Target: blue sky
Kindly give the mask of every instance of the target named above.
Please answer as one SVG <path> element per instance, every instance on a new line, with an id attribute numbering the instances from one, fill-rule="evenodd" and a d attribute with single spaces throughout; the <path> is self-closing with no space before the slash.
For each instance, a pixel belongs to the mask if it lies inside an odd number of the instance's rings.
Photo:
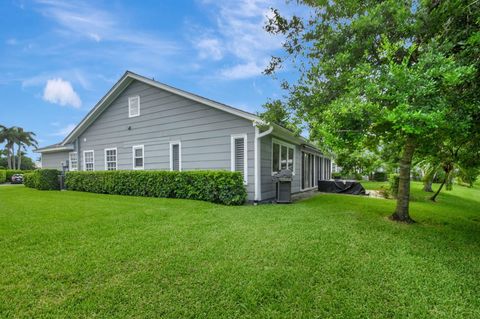
<path id="1" fill-rule="evenodd" d="M 34 1 L 0 1 L 1 18 L 0 23 L 0 124 L 8 126 L 19 126 L 36 133 L 41 146 L 61 141 L 120 77 L 127 69 L 159 81 L 254 113 L 261 110 L 261 105 L 271 98 L 281 97 L 279 81 L 261 74 L 270 57 L 281 52 L 281 38 L 268 35 L 262 28 L 271 7 L 281 8 L 283 12 L 293 13 L 301 8 L 286 6 L 283 0 L 262 1 L 256 0 L 216 1 L 212 0 L 182 1 L 165 0 L 159 1 L 70 1 L 42 0 Z M 278 78 L 291 78 L 294 74 L 285 69 Z"/>

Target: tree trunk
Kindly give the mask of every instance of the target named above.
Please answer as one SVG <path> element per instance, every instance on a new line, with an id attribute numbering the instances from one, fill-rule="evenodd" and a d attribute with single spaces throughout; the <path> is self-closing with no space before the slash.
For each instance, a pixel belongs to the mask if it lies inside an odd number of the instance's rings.
<path id="1" fill-rule="evenodd" d="M 424 184 L 423 191 L 428 192 L 433 192 L 432 186 L 434 178 L 434 174 L 433 176 L 428 176 L 428 179 L 424 181 Z"/>
<path id="2" fill-rule="evenodd" d="M 405 143 L 402 155 L 400 162 L 399 181 L 397 201 L 395 212 L 391 215 L 391 219 L 397 221 L 408 223 L 414 223 L 414 220 L 410 218 L 409 213 L 410 182 L 410 178 L 411 166 L 413 155 L 416 147 L 415 142 L 413 138 L 409 137 Z"/>
<path id="3" fill-rule="evenodd" d="M 7 160 L 8 168 L 11 169 L 12 169 L 12 157 L 11 153 L 12 151 L 10 146 L 8 146 L 7 149 Z"/>
<path id="4" fill-rule="evenodd" d="M 12 161 L 12 166 L 13 170 L 16 170 L 16 165 L 15 150 L 15 146 L 13 143 L 12 148 L 12 157 L 11 155 Z"/>
<path id="5" fill-rule="evenodd" d="M 443 166 L 445 173 L 444 181 L 443 179 L 442 183 L 437 191 L 430 199 L 435 202 L 437 197 L 445 184 L 447 181 L 449 177 L 450 173 L 453 169 L 453 164 L 447 164 Z"/>
<path id="6" fill-rule="evenodd" d="M 446 183 L 447 177 L 445 177 L 436 193 L 430 198 L 431 200 L 435 202 L 436 201 L 436 197 L 438 196 L 444 185 Z"/>
<path id="7" fill-rule="evenodd" d="M 17 161 L 18 159 L 17 168 L 19 170 L 21 170 L 21 146 L 22 145 L 18 144 L 17 155 Z"/>

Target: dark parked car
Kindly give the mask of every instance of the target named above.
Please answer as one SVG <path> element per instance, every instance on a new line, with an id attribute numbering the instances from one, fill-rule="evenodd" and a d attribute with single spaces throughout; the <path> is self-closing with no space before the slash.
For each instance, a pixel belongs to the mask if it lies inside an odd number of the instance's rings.
<path id="1" fill-rule="evenodd" d="M 14 184 L 22 184 L 23 182 L 23 175 L 21 174 L 15 174 L 13 175 L 12 175 L 11 179 L 11 183 Z"/>

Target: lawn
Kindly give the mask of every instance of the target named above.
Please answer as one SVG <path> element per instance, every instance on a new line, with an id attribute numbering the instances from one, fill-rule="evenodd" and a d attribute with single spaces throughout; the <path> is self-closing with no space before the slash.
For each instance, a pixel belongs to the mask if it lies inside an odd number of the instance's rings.
<path id="1" fill-rule="evenodd" d="M 430 203 L 416 182 L 413 188 L 412 216 L 419 222 L 414 225 L 397 224 L 388 220 L 395 203 L 389 200 L 341 195 L 321 195 L 290 205 L 274 205 L 227 207 L 196 201 L 130 197 L 72 192 L 42 191 L 10 186 L 0 187 L 0 317 L 74 317 L 251 318 L 432 318 L 480 318 L 480 190 L 456 186 L 452 192 L 442 192 L 437 203 Z"/>

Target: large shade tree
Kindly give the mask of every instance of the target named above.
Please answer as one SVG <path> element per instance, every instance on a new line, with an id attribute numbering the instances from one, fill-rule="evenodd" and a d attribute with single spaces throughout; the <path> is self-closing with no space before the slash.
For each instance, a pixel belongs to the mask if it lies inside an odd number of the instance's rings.
<path id="1" fill-rule="evenodd" d="M 284 83 L 289 93 L 283 106 L 292 110 L 310 126 L 312 137 L 334 150 L 369 148 L 373 150 L 396 150 L 400 174 L 397 205 L 391 219 L 407 222 L 412 222 L 409 212 L 410 173 L 415 152 L 427 153 L 430 146 L 447 134 L 454 134 L 457 127 L 465 127 L 470 133 L 478 107 L 478 57 L 475 53 L 478 46 L 479 1 L 441 0 L 426 1 L 370 0 L 360 1 L 350 0 L 304 0 L 299 2 L 309 8 L 310 15 L 303 17 L 284 17 L 276 8 L 265 29 L 270 33 L 283 34 L 285 38 L 284 47 L 287 54 L 283 57 L 274 57 L 266 73 L 276 72 L 289 57 L 300 72 L 300 79 L 293 83 Z"/>

